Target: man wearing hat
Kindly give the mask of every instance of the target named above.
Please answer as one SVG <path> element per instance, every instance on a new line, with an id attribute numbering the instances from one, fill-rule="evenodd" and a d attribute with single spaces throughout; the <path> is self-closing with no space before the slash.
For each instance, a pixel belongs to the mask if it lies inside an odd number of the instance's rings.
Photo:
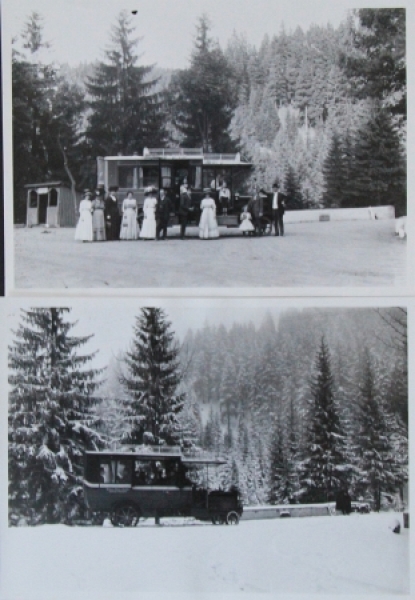
<path id="1" fill-rule="evenodd" d="M 193 208 L 191 196 L 191 192 L 189 191 L 187 181 L 185 181 L 180 190 L 180 199 L 179 216 L 181 228 L 180 233 L 180 238 L 183 239 L 185 238 L 186 228 L 191 214 L 193 210 Z"/>
<path id="2" fill-rule="evenodd" d="M 163 239 L 162 240 L 166 239 L 167 235 L 167 229 L 169 222 L 170 214 L 172 207 L 171 201 L 164 188 L 160 187 L 159 198 L 156 209 L 157 230 L 156 235 L 157 240 Z M 162 237 L 159 236 L 162 232 Z"/>
<path id="3" fill-rule="evenodd" d="M 276 180 L 272 187 L 272 216 L 274 224 L 275 234 L 277 236 L 284 236 L 284 230 L 283 217 L 285 210 L 285 204 L 286 196 L 279 191 L 279 184 Z"/>
<path id="4" fill-rule="evenodd" d="M 106 240 L 119 240 L 120 235 L 121 221 L 121 216 L 119 211 L 117 198 L 115 194 L 118 188 L 113 186 L 109 188 L 109 193 L 105 201 L 105 210 L 104 210 L 106 229 Z"/>

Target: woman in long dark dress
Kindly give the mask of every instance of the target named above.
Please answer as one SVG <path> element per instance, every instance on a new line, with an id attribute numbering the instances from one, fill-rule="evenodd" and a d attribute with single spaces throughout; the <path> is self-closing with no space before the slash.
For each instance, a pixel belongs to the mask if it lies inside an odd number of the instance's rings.
<path id="1" fill-rule="evenodd" d="M 119 240 L 121 223 L 121 216 L 119 211 L 117 198 L 115 194 L 116 188 L 111 187 L 108 195 L 105 201 L 105 213 L 106 232 L 107 240 Z"/>

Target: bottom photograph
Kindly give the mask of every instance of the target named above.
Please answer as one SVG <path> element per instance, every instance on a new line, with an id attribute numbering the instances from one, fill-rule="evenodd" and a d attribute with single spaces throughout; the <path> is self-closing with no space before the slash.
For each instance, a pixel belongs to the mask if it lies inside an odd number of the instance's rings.
<path id="1" fill-rule="evenodd" d="M 407 305 L 387 305 L 369 298 L 359 305 L 279 299 L 176 300 L 84 299 L 57 300 L 13 299 L 6 306 L 8 413 L 8 475 L 2 489 L 7 490 L 7 522 L 2 523 L 1 591 L 4 597 L 44 598 L 84 597 L 119 598 L 129 594 L 190 594 L 193 598 L 216 593 L 390 594 L 409 594 L 408 348 Z"/>

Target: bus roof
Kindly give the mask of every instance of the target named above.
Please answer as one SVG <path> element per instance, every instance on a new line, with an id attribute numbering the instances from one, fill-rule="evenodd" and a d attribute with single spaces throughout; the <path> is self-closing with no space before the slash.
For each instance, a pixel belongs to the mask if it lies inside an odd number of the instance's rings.
<path id="1" fill-rule="evenodd" d="M 204 153 L 202 148 L 191 149 L 183 148 L 153 148 L 155 149 L 144 148 L 143 155 L 139 156 L 138 154 L 128 155 L 105 156 L 103 160 L 110 161 L 131 161 L 144 163 L 156 159 L 162 159 L 171 161 L 195 160 L 200 161 L 203 165 L 210 166 L 242 166 L 251 167 L 252 163 L 247 162 L 242 158 L 240 153 Z"/>
<path id="2" fill-rule="evenodd" d="M 120 458 L 130 457 L 143 459 L 150 458 L 156 460 L 162 458 L 180 458 L 182 463 L 189 466 L 206 465 L 224 465 L 228 461 L 218 458 L 211 458 L 205 455 L 186 457 L 181 451 L 175 447 L 169 447 L 171 448 L 159 449 L 143 449 L 115 450 L 93 451 L 87 451 L 83 454 L 87 456 L 96 456 Z"/>

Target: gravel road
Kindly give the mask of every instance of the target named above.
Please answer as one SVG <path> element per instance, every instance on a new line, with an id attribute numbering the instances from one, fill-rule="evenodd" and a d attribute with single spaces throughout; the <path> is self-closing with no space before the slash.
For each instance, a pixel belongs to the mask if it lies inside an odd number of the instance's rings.
<path id="1" fill-rule="evenodd" d="M 137 241 L 82 243 L 74 242 L 74 229 L 15 228 L 15 289 L 133 288 L 245 288 L 252 287 L 275 288 L 307 286 L 354 287 L 406 286 L 406 242 L 394 236 L 394 220 L 371 221 L 324 222 L 288 224 L 284 238 L 272 236 L 259 238 L 243 237 L 238 230 L 221 229 L 221 238 L 214 240 L 199 240 L 197 227 L 189 228 L 189 238 L 181 242 L 177 228 L 170 228 L 167 241 Z"/>

